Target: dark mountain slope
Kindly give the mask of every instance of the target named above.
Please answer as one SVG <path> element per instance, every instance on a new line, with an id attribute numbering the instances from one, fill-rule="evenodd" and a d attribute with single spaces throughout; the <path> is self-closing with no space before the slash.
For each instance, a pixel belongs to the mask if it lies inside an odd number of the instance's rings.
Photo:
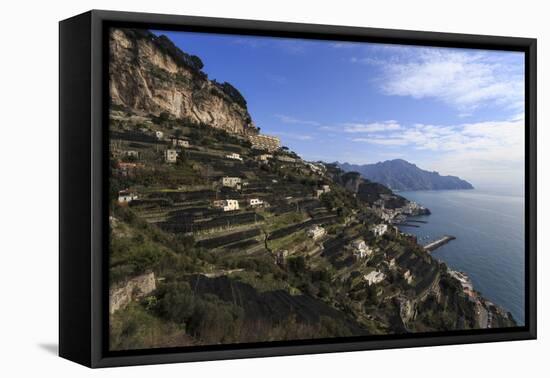
<path id="1" fill-rule="evenodd" d="M 395 159 L 373 164 L 357 165 L 345 163 L 337 163 L 344 171 L 354 171 L 358 172 L 365 178 L 371 181 L 380 183 L 392 189 L 404 191 L 417 190 L 438 190 L 461 189 L 473 189 L 473 186 L 468 182 L 455 176 L 443 176 L 434 171 L 432 172 L 424 170 L 413 164 L 401 159 Z"/>

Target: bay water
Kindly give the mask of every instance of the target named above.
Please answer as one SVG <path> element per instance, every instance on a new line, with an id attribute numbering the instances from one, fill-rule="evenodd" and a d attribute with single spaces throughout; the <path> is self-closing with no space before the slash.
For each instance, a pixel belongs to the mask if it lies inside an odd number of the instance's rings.
<path id="1" fill-rule="evenodd" d="M 424 245 L 445 235 L 455 235 L 455 239 L 432 252 L 433 256 L 448 265 L 451 269 L 466 272 L 471 279 L 475 289 L 492 302 L 511 312 L 518 325 L 524 325 L 525 291 L 525 246 L 524 197 L 521 195 L 475 189 L 473 190 L 452 190 L 401 192 L 399 194 L 430 209 L 432 215 L 409 218 L 425 222 L 406 222 L 420 227 L 399 226 L 402 231 L 417 236 L 419 243 Z"/>

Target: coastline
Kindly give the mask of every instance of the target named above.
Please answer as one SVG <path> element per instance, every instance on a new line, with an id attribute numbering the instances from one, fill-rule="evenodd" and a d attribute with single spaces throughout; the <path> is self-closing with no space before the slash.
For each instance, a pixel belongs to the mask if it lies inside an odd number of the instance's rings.
<path id="1" fill-rule="evenodd" d="M 502 328 L 502 324 L 498 319 L 502 318 L 517 326 L 517 323 L 510 312 L 506 311 L 504 308 L 493 303 L 484 297 L 480 292 L 476 291 L 470 278 L 465 272 L 452 270 L 446 264 L 448 274 L 459 282 L 462 287 L 464 293 L 475 306 L 478 319 L 479 328 L 483 329 L 494 328 Z"/>
<path id="2" fill-rule="evenodd" d="M 436 260 L 445 265 L 447 272 L 453 278 L 461 285 L 464 293 L 475 306 L 478 319 L 478 324 L 480 329 L 484 329 L 508 327 L 521 326 L 511 312 L 507 310 L 504 306 L 496 304 L 483 295 L 483 293 L 475 289 L 473 282 L 469 275 L 466 271 L 451 268 L 448 263 L 437 256 L 432 255 Z M 421 214 L 409 214 L 399 219 L 393 224 L 400 229 L 400 231 L 413 236 L 417 239 L 417 244 L 425 248 L 428 245 L 436 243 L 449 235 L 432 235 L 431 240 L 426 237 L 418 237 L 417 235 L 408 233 L 401 228 L 410 228 L 417 229 L 430 222 L 429 220 L 417 219 L 420 216 L 426 216 L 434 214 L 428 207 L 423 207 L 427 211 Z M 432 250 L 426 250 L 426 253 L 431 253 L 436 249 L 456 239 L 454 236 Z M 463 191 L 471 191 L 471 189 L 465 189 L 461 190 L 452 190 L 452 192 Z M 440 190 L 424 191 L 440 193 Z M 416 202 L 408 198 L 407 199 L 415 204 Z M 420 240 L 425 240 L 424 244 Z"/>

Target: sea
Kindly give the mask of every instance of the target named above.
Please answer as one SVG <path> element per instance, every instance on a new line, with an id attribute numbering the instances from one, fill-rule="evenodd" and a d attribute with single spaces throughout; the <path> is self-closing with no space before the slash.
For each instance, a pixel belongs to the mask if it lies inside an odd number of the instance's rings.
<path id="1" fill-rule="evenodd" d="M 416 235 L 419 243 L 424 245 L 445 235 L 453 235 L 455 239 L 432 252 L 433 256 L 448 265 L 451 269 L 465 272 L 472 280 L 475 290 L 479 291 L 483 296 L 511 313 L 519 326 L 525 324 L 525 224 L 524 220 L 525 207 L 523 194 L 507 194 L 497 190 L 452 190 L 399 192 L 399 194 L 430 209 L 432 215 L 413 217 L 408 219 L 427 222 L 407 222 L 420 227 L 400 226 L 401 231 Z"/>

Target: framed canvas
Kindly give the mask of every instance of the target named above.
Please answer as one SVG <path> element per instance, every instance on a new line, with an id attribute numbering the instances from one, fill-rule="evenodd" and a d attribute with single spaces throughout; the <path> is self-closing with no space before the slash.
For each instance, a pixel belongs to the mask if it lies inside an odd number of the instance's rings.
<path id="1" fill-rule="evenodd" d="M 91 367 L 145 364 L 531 339 L 536 338 L 536 39 L 102 11 L 93 11 L 60 22 L 60 356 Z"/>

